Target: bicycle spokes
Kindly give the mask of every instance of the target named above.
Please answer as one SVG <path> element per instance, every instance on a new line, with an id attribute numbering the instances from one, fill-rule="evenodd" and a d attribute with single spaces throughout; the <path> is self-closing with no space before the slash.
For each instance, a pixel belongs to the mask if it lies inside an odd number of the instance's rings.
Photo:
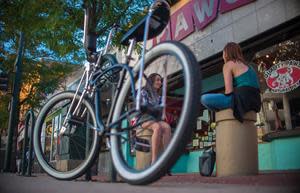
<path id="1" fill-rule="evenodd" d="M 73 98 L 68 98 L 60 101 L 55 104 L 50 109 L 47 114 L 43 124 L 47 125 L 46 129 L 41 133 L 44 133 L 43 139 L 42 143 L 44 147 L 43 151 L 45 159 L 55 170 L 62 171 L 66 171 L 75 169 L 81 165 L 85 160 L 91 151 L 91 147 L 95 138 L 96 133 L 94 129 L 96 125 L 92 117 L 92 113 L 87 107 L 83 101 L 79 104 L 79 99 L 75 99 L 72 107 L 72 102 Z M 76 111 L 73 110 L 77 107 Z M 71 114 L 67 114 L 68 111 Z"/>

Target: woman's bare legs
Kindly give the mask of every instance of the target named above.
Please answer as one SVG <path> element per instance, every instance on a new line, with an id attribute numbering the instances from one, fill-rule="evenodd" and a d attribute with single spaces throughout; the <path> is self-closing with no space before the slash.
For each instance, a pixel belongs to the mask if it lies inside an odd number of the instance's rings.
<path id="1" fill-rule="evenodd" d="M 142 128 L 147 129 L 151 129 L 153 132 L 151 139 L 152 144 L 152 153 L 151 164 L 153 164 L 157 159 L 159 153 L 159 149 L 161 141 L 161 137 L 162 139 L 163 147 L 166 148 L 170 140 L 171 136 L 171 128 L 168 123 L 167 123 L 163 121 L 158 122 L 152 121 L 148 121 L 142 124 Z"/>
<path id="2" fill-rule="evenodd" d="M 153 132 L 151 139 L 152 143 L 151 145 L 152 147 L 152 153 L 151 164 L 153 164 L 157 159 L 159 152 L 160 141 L 162 134 L 162 130 L 160 124 L 157 122 L 152 121 L 148 121 L 142 124 L 142 128 L 147 129 L 151 129 Z"/>
<path id="3" fill-rule="evenodd" d="M 171 135 L 171 128 L 169 124 L 163 121 L 160 121 L 159 123 L 161 128 L 162 128 L 163 145 L 163 146 L 165 149 L 170 141 Z"/>
<path id="4" fill-rule="evenodd" d="M 163 146 L 165 150 L 170 141 L 171 137 L 171 128 L 169 124 L 163 121 L 160 121 L 159 123 L 162 129 L 163 145 Z M 171 176 L 172 175 L 169 169 L 167 172 L 168 177 L 169 176 Z"/>

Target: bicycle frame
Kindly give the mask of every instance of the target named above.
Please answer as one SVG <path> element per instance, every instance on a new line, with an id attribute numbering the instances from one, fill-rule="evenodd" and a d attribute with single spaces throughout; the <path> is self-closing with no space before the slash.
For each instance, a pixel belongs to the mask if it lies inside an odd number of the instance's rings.
<path id="1" fill-rule="evenodd" d="M 129 63 L 131 59 L 132 53 L 136 43 L 135 39 L 131 39 L 128 48 L 124 64 L 117 64 L 104 70 L 104 71 L 97 70 L 98 67 L 100 67 L 102 56 L 107 53 L 110 47 L 111 42 L 113 35 L 116 30 L 117 26 L 115 24 L 110 31 L 106 41 L 106 44 L 104 50 L 97 53 L 97 62 L 93 63 L 89 62 L 85 64 L 85 69 L 76 90 L 75 95 L 72 101 L 62 125 L 66 124 L 68 118 L 71 110 L 74 104 L 76 96 L 79 95 L 79 91 L 84 82 L 84 87 L 83 91 L 80 95 L 80 98 L 72 114 L 73 116 L 77 111 L 84 97 L 88 95 L 94 99 L 97 128 L 94 128 L 101 134 L 106 130 L 105 128 L 109 129 L 118 125 L 129 115 L 135 112 L 139 112 L 141 108 L 141 94 L 143 73 L 145 66 L 144 61 L 145 63 L 146 46 L 148 37 L 149 25 L 152 14 L 155 7 L 158 3 L 164 3 L 169 4 L 164 0 L 157 0 L 151 5 L 147 15 L 145 26 L 143 41 L 143 50 L 142 48 L 140 67 L 138 77 L 137 92 L 135 91 L 134 78 L 133 70 L 129 67 Z M 121 69 L 120 76 L 117 87 L 116 92 L 113 98 L 106 126 L 104 124 L 101 118 L 101 105 L 99 101 L 100 94 L 100 89 L 97 88 L 97 81 L 110 71 L 114 71 L 116 69 Z M 128 75 L 131 80 L 131 91 L 133 95 L 135 100 L 136 106 L 135 110 L 132 110 L 124 114 L 116 121 L 110 123 L 117 99 L 120 93 L 125 78 L 127 73 L 128 71 Z M 85 8 L 84 25 L 84 45 L 86 42 L 88 30 L 89 11 Z M 162 94 L 166 95 L 166 90 L 165 86 L 167 81 L 165 78 L 163 84 L 164 86 Z M 165 96 L 164 95 L 161 105 L 163 108 L 166 104 Z M 64 125 L 61 130 L 62 134 L 65 130 Z"/>

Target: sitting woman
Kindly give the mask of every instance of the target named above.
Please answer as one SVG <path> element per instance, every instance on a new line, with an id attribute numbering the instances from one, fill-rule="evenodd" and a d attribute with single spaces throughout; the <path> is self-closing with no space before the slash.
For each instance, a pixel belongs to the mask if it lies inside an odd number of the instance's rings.
<path id="1" fill-rule="evenodd" d="M 216 111 L 228 108 L 232 108 L 235 118 L 241 122 L 243 122 L 243 115 L 247 112 L 253 110 L 257 112 L 261 111 L 260 110 L 261 102 L 260 96 L 259 83 L 257 75 L 254 69 L 249 65 L 245 61 L 240 47 L 237 43 L 231 42 L 224 47 L 223 52 L 223 58 L 225 63 L 223 66 L 223 72 L 225 87 L 225 94 L 204 94 L 201 98 L 201 102 L 204 106 L 210 110 Z"/>
<path id="2" fill-rule="evenodd" d="M 162 138 L 162 144 L 165 149 L 170 140 L 171 132 L 171 128 L 169 124 L 162 120 L 162 110 L 149 110 L 137 117 L 137 122 L 142 123 L 141 127 L 145 129 L 151 129 L 153 132 L 151 140 L 152 147 L 152 151 L 151 164 L 153 164 L 158 157 L 160 144 Z M 156 73 L 152 73 L 154 74 L 149 75 L 148 80 L 145 87 L 143 87 L 141 91 L 142 105 L 147 107 L 152 108 L 159 105 L 161 101 L 161 96 L 159 95 L 162 84 L 162 79 L 160 75 Z"/>

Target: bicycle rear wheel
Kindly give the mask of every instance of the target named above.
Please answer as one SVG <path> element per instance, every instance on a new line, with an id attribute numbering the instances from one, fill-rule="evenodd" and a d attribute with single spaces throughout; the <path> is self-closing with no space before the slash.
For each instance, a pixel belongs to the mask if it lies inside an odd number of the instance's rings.
<path id="1" fill-rule="evenodd" d="M 74 179 L 82 175 L 91 165 L 99 150 L 100 138 L 95 128 L 97 128 L 95 115 L 92 106 L 87 99 L 84 98 L 80 104 L 78 109 L 75 113 L 75 109 L 80 97 L 78 94 L 75 98 L 75 92 L 66 91 L 58 94 L 52 97 L 44 106 L 39 113 L 34 130 L 34 135 L 33 140 L 36 157 L 40 165 L 46 173 L 55 178 L 63 180 L 69 180 Z M 70 113 L 68 117 L 65 116 L 70 108 Z M 74 97 L 74 105 L 70 105 Z"/>
<path id="2" fill-rule="evenodd" d="M 132 128 L 129 124 L 130 120 L 123 120 L 122 125 L 111 129 L 111 152 L 114 165 L 120 176 L 128 183 L 138 185 L 150 183 L 158 179 L 166 173 L 175 163 L 185 148 L 186 144 L 191 140 L 191 135 L 193 130 L 196 125 L 196 119 L 200 105 L 201 83 L 200 69 L 192 52 L 184 45 L 178 42 L 173 42 L 169 41 L 160 44 L 151 49 L 145 56 L 145 64 L 143 85 L 145 85 L 148 76 L 153 73 L 157 73 L 161 75 L 166 82 L 163 86 L 162 90 L 166 89 L 167 103 L 163 110 L 167 112 L 168 121 L 172 131 L 171 139 L 167 144 L 164 140 L 159 144 L 164 146 L 160 149 L 160 154 L 155 162 L 140 167 L 137 159 L 143 149 L 137 148 L 140 143 L 144 143 L 144 146 L 150 146 L 150 154 L 153 150 L 152 144 L 153 138 L 151 137 L 146 141 L 140 141 L 138 133 L 142 132 L 142 128 L 138 126 Z M 120 116 L 134 108 L 133 97 L 130 91 L 130 81 L 128 78 L 124 84 L 119 96 L 114 113 L 113 121 L 117 121 Z M 138 72 L 140 65 L 134 67 L 134 75 L 136 80 Z M 165 133 L 160 136 L 164 138 Z M 135 83 L 137 86 L 137 79 Z"/>

